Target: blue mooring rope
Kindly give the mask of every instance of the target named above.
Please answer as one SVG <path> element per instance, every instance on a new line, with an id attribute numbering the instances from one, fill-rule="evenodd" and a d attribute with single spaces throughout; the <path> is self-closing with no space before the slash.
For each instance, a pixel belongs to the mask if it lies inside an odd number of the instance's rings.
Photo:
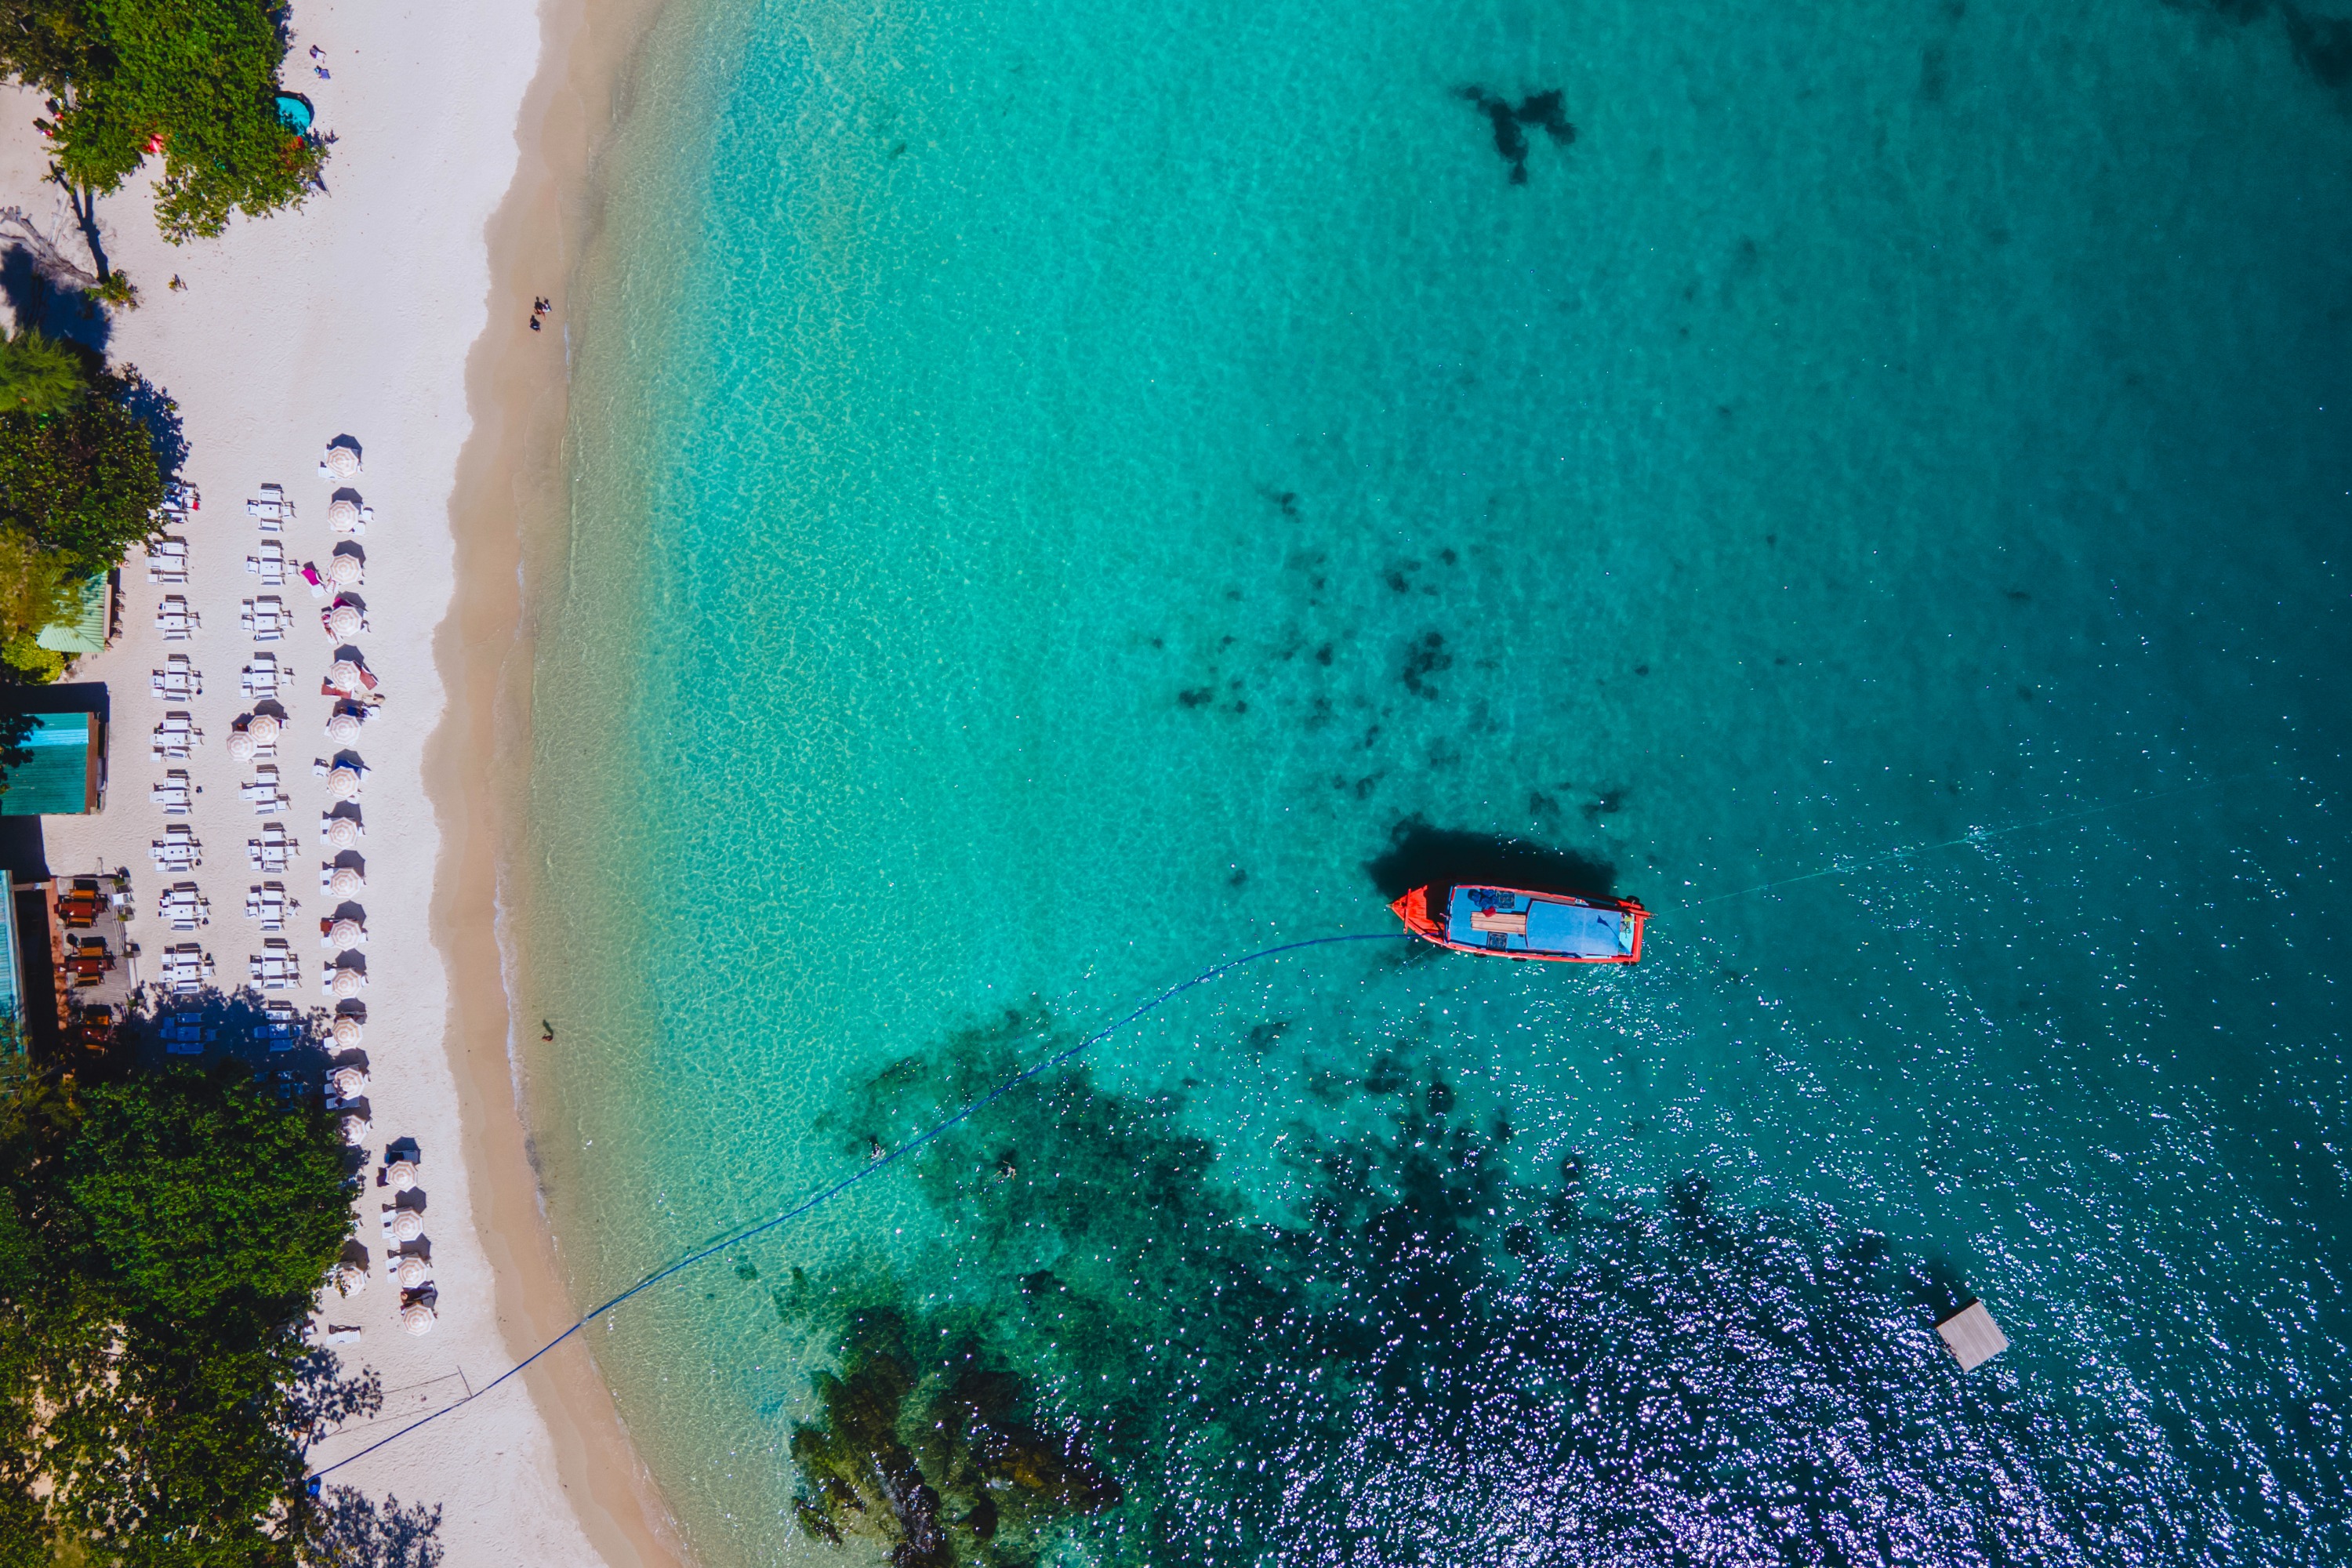
<path id="1" fill-rule="evenodd" d="M 1274 945 L 1211 967 L 1154 996 L 1122 1017 L 1017 1073 L 982 1097 L 898 1147 L 885 1152 L 782 1212 L 678 1259 L 593 1309 L 537 1351 L 479 1390 L 425 1415 L 352 1455 L 312 1474 L 309 1481 L 314 1492 L 322 1478 L 489 1394 L 584 1328 L 586 1324 L 662 1280 L 702 1260 L 799 1218 L 919 1149 L 1000 1100 L 1014 1089 L 1135 1023 L 1181 994 L 1257 961 L 1307 948 L 1336 943 L 1410 939 L 1409 931 L 1328 935 Z M 1938 849 L 1988 841 L 2042 826 L 2098 816 L 2151 801 L 2226 786 L 2263 770 L 2251 770 L 2240 774 L 2168 789 L 2131 795 L 2116 802 L 2038 818 L 1996 829 L 1981 829 L 1950 839 L 1889 851 L 1858 860 L 1845 860 L 1798 876 L 1665 907 L 1653 912 L 1653 919 L 1824 877 L 1864 871 Z"/>
<path id="2" fill-rule="evenodd" d="M 780 1213 L 735 1232 L 667 1266 L 596 1307 L 515 1366 L 478 1390 L 415 1421 L 352 1455 L 310 1475 L 310 1481 L 313 1492 L 324 1477 L 393 1443 L 436 1419 L 489 1394 L 584 1328 L 587 1323 L 679 1271 L 805 1215 L 917 1151 L 992 1104 L 1022 1084 L 1069 1060 L 1102 1040 L 1132 1025 L 1182 993 L 1256 961 L 1307 948 L 1335 943 L 1409 939 L 1409 932 L 1347 933 L 1300 940 L 1265 948 L 1209 968 L 1156 995 L 1124 1016 L 1015 1074 L 979 1098 L 904 1143 L 879 1155 Z"/>

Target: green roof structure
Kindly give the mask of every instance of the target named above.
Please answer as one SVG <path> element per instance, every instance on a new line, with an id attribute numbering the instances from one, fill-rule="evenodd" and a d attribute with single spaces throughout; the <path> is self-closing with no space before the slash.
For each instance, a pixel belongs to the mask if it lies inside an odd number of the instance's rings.
<path id="1" fill-rule="evenodd" d="M 95 653 L 105 649 L 110 621 L 110 582 L 108 574 L 102 573 L 82 584 L 78 609 L 72 617 L 44 626 L 34 639 L 40 647 L 69 655 Z"/>
<path id="2" fill-rule="evenodd" d="M 23 764 L 6 772 L 5 793 L 0 793 L 0 816 L 67 816 L 89 814 L 99 809 L 103 752 L 103 721 L 96 714 L 79 712 L 37 714 L 24 744 L 29 755 Z"/>

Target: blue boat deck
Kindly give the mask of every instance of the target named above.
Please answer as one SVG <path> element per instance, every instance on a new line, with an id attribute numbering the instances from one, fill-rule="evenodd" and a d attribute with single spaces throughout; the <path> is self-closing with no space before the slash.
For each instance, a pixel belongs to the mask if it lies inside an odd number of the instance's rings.
<path id="1" fill-rule="evenodd" d="M 1452 942 L 1493 952 L 1542 953 L 1590 959 L 1613 958 L 1633 952 L 1634 924 L 1621 911 L 1495 889 L 1457 886 L 1451 889 L 1445 931 Z"/>

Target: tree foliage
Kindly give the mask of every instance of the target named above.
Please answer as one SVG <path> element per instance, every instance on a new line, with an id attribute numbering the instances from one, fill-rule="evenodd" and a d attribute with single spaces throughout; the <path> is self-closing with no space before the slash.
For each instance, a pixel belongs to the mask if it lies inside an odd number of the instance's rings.
<path id="1" fill-rule="evenodd" d="M 89 1086 L 18 1068 L 0 1090 L 0 1568 L 45 1562 L 60 1546 L 85 1548 L 92 1561 L 141 1565 L 292 1564 L 331 1529 L 334 1511 L 305 1497 L 301 1445 L 316 1426 L 381 1404 L 375 1384 L 336 1379 L 331 1356 L 305 1346 L 299 1329 L 347 1233 L 351 1194 L 333 1123 L 315 1103 L 279 1104 L 239 1066 L 207 1073 L 186 1068 Z"/>
<path id="2" fill-rule="evenodd" d="M 135 405 L 144 388 L 134 368 L 90 368 L 85 371 L 85 395 L 58 413 L 38 414 L 24 409 L 0 410 L 0 525 L 61 558 L 77 578 L 112 569 L 131 546 L 153 531 L 152 515 L 164 498 L 164 478 L 152 434 Z"/>
<path id="3" fill-rule="evenodd" d="M 327 150 L 317 137 L 297 134 L 279 119 L 276 103 L 286 44 L 270 7 L 259 0 L 0 0 L 0 69 L 51 94 L 58 106 L 49 130 L 60 170 L 73 184 L 104 195 L 118 190 L 159 143 L 163 164 L 155 215 L 162 232 L 174 242 L 220 234 L 234 211 L 256 216 L 299 205 L 323 168 Z"/>
<path id="4" fill-rule="evenodd" d="M 89 393 L 89 365 L 83 351 L 28 325 L 0 339 L 0 407 L 37 416 L 53 416 L 66 411 Z"/>

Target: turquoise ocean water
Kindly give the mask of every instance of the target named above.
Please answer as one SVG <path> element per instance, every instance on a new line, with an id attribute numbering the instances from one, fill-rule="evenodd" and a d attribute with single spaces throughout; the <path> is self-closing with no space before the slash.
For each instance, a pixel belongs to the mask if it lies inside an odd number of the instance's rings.
<path id="1" fill-rule="evenodd" d="M 1284 954 L 1195 989 L 803 1221 L 665 1282 L 591 1330 L 636 1440 L 709 1563 L 2262 1563 L 2343 1562 L 2352 1382 L 2344 1021 L 2347 531 L 2352 510 L 2352 24 L 2312 6 L 1978 0 L 1808 7 L 1715 0 L 856 6 L 676 0 L 622 142 L 577 341 L 570 549 L 541 580 L 523 1002 L 563 1043 L 539 1065 L 536 1151 L 581 1304 L 858 1165 L 992 1081 L 1217 961 L 1300 937 L 1383 930 L 1399 885 L 1495 865 L 1639 897 L 1659 913 L 1637 970 L 1510 965 L 1373 942 Z M 1964 1379 L 1929 1324 L 1979 1295 L 2013 1347 Z"/>

